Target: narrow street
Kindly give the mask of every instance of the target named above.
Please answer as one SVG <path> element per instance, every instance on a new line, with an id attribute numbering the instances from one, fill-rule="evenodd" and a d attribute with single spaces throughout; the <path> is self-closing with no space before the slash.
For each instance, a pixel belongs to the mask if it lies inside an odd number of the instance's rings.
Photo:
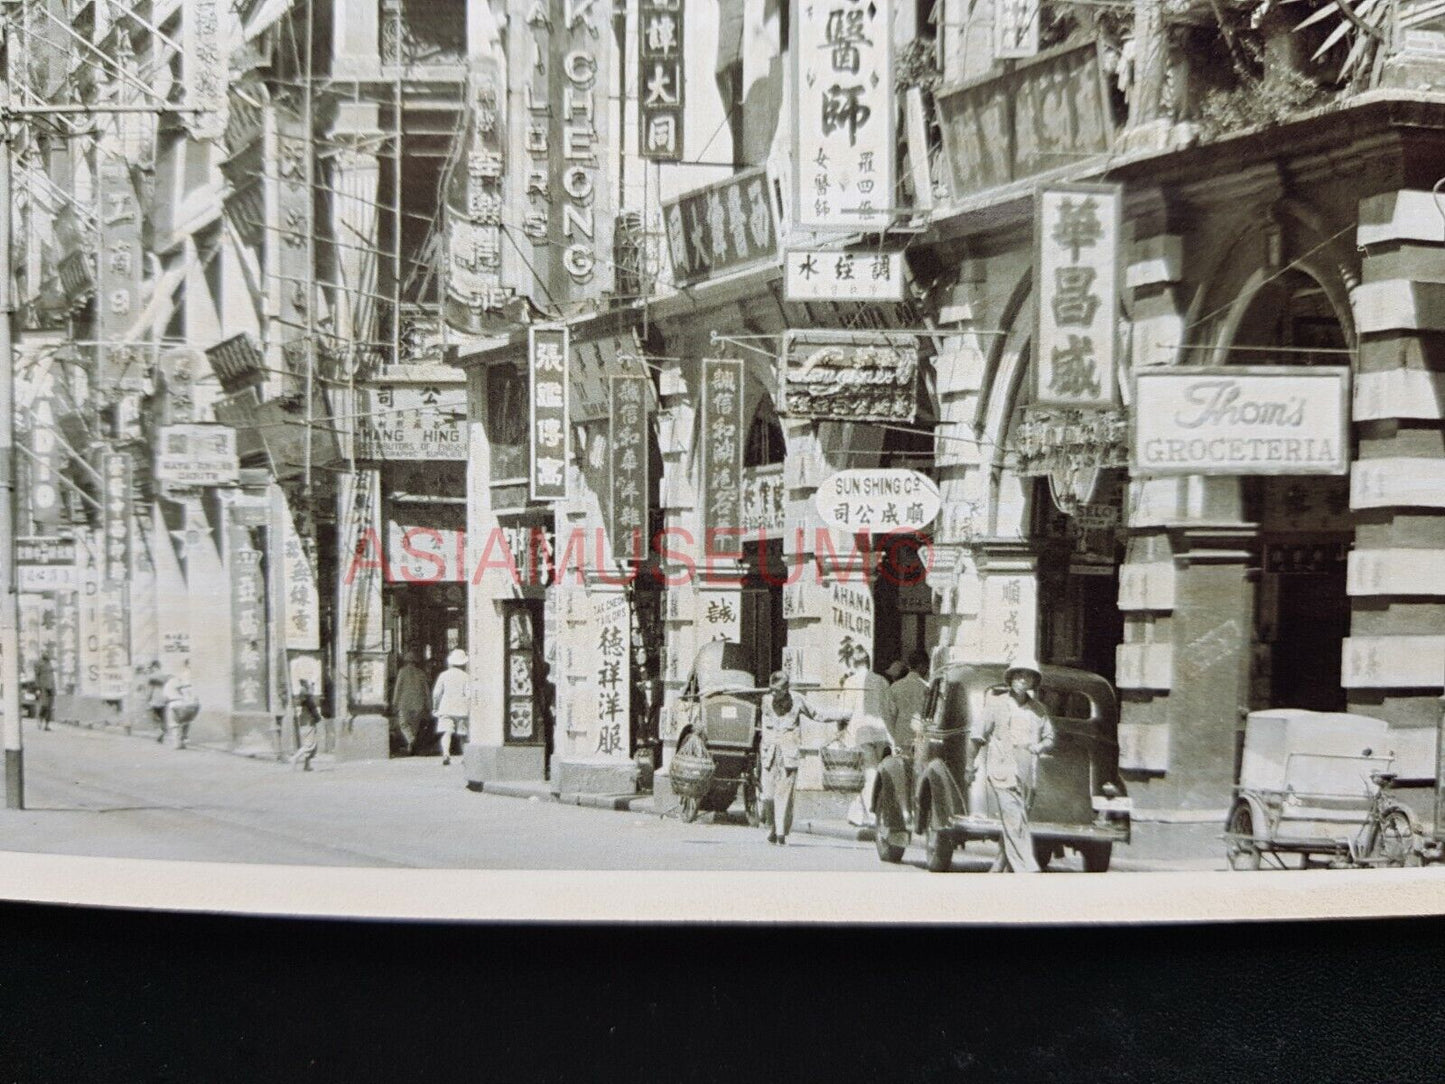
<path id="1" fill-rule="evenodd" d="M 794 832 L 785 848 L 768 846 L 762 833 L 737 824 L 684 823 L 643 811 L 617 812 L 467 791 L 459 763 L 444 768 L 436 758 L 337 763 L 322 760 L 312 773 L 295 773 L 285 764 L 254 760 L 203 748 L 176 751 L 139 737 L 63 726 L 41 733 L 27 719 L 25 739 L 26 810 L 0 812 L 0 850 L 114 857 L 382 867 L 587 870 L 692 870 L 922 872 L 922 849 L 911 847 L 900 867 L 880 863 L 871 844 Z M 976 843 L 955 857 L 956 871 L 984 871 L 991 861 L 991 848 Z M 1123 855 L 1115 864 L 1122 870 L 1150 868 Z"/>

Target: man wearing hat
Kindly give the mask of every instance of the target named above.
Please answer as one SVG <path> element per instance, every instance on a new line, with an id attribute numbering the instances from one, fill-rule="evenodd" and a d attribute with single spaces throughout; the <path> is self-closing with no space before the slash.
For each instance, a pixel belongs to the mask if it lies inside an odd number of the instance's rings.
<path id="1" fill-rule="evenodd" d="M 1003 830 L 999 856 L 993 871 L 1039 872 L 1027 815 L 1037 780 L 1038 758 L 1054 747 L 1055 733 L 1050 716 L 1035 695 L 1043 679 L 1037 662 L 1022 661 L 1011 664 L 1003 674 L 1007 689 L 993 693 L 986 702 L 981 742 L 983 748 L 982 759 L 988 785 L 998 807 Z"/>
<path id="2" fill-rule="evenodd" d="M 454 733 L 465 740 L 468 732 L 469 702 L 469 678 L 466 669 L 469 659 L 464 649 L 456 648 L 447 655 L 447 668 L 438 676 L 433 689 L 433 711 L 436 717 L 443 765 L 448 765 L 451 759 L 452 741 Z"/>

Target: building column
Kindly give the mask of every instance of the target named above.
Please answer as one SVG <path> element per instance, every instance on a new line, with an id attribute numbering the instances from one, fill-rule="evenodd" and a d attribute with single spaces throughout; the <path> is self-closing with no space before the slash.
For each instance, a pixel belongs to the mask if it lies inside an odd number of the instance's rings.
<path id="1" fill-rule="evenodd" d="M 1120 759 L 1140 821 L 1223 822 L 1232 790 L 1241 708 L 1247 704 L 1254 615 L 1254 585 L 1248 575 L 1256 526 L 1241 521 L 1238 478 L 1194 476 L 1133 480 L 1129 497 L 1131 539 L 1120 579 L 1120 608 L 1125 612 L 1125 642 L 1118 647 L 1116 683 L 1121 698 Z"/>
<path id="2" fill-rule="evenodd" d="M 1343 680 L 1351 710 L 1385 719 L 1391 724 L 1397 770 L 1404 779 L 1433 779 L 1440 693 L 1445 685 L 1445 443 L 1441 442 L 1445 379 L 1440 360 L 1445 350 L 1445 225 L 1430 192 L 1402 190 L 1366 199 L 1360 205 L 1357 245 L 1364 251 L 1362 282 L 1355 294 L 1359 362 L 1353 414 L 1359 443 L 1351 478 L 1351 505 L 1356 521 L 1356 545 L 1349 557 L 1348 586 L 1352 607 L 1350 635 L 1343 646 Z"/>
<path id="3" fill-rule="evenodd" d="M 471 696 L 468 740 L 464 752 L 464 768 L 469 786 L 500 780 L 542 780 L 544 772 L 544 750 L 537 746 L 508 745 L 505 741 L 505 691 L 501 660 L 505 636 L 504 601 L 516 596 L 516 587 L 505 567 L 501 527 L 492 503 L 491 445 L 485 422 L 487 370 L 479 366 L 468 371 L 468 411 L 467 516 L 466 565 L 469 668 Z M 557 730 L 561 734 L 561 645 L 555 641 L 553 628 L 543 630 L 548 643 L 558 652 L 552 670 L 559 700 Z"/>

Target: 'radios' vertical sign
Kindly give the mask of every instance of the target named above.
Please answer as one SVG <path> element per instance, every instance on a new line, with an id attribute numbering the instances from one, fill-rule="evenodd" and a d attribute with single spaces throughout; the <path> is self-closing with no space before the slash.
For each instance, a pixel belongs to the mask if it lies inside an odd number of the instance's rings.
<path id="1" fill-rule="evenodd" d="M 534 501 L 551 501 L 567 499 L 568 494 L 567 480 L 570 440 L 567 398 L 567 359 L 569 355 L 569 333 L 565 325 L 529 328 L 529 366 L 531 390 L 531 419 L 529 473 L 529 493 Z"/>

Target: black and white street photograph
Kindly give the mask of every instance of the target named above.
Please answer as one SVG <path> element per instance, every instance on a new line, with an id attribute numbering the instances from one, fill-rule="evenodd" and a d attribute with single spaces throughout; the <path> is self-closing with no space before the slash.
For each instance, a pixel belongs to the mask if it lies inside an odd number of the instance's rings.
<path id="1" fill-rule="evenodd" d="M 1055 920 L 1143 917 L 1109 893 L 1191 875 L 1244 918 L 1253 893 L 1286 893 L 1295 918 L 1345 884 L 1356 900 L 1445 910 L 1445 2 L 1424 0 L 0 0 L 0 710 L 5 758 L 0 873 L 49 857 L 217 888 L 220 867 L 281 868 L 273 912 L 318 869 L 600 873 L 753 875 L 832 885 L 903 916 L 920 894 L 1052 893 Z M 792 897 L 794 921 L 833 921 Z"/>

